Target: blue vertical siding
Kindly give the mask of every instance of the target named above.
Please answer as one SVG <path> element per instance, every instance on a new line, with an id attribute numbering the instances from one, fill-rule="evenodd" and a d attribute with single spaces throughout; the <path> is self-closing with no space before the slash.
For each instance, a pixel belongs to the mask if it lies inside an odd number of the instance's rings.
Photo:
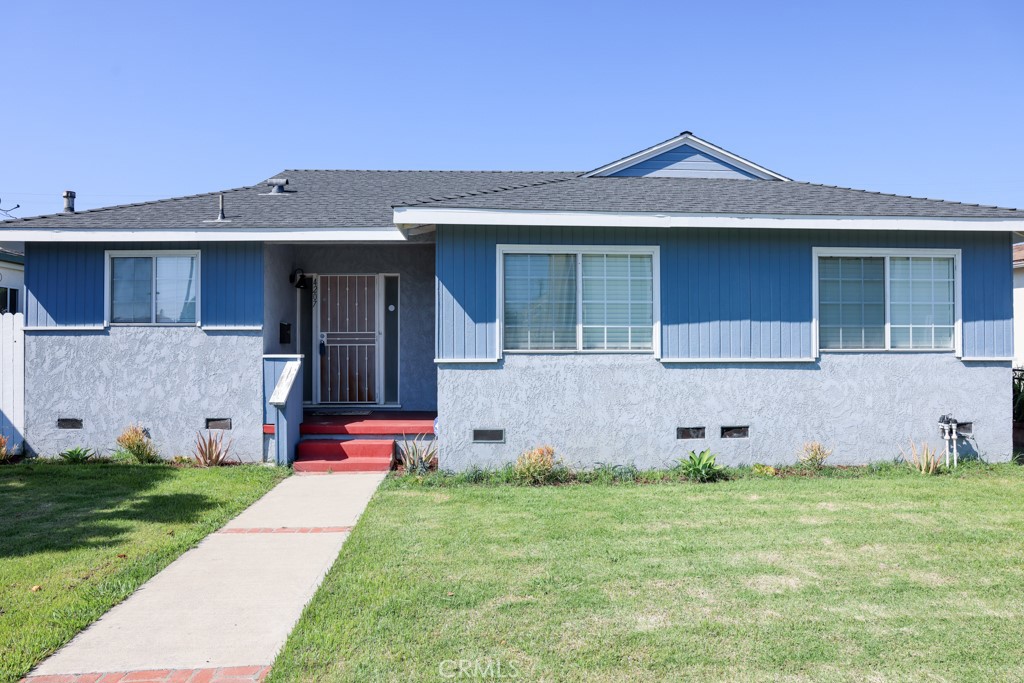
<path id="1" fill-rule="evenodd" d="M 682 145 L 673 149 L 622 169 L 609 175 L 621 177 L 681 177 L 714 178 L 739 178 L 752 179 L 756 176 L 702 152 L 688 145 Z"/>
<path id="2" fill-rule="evenodd" d="M 439 359 L 495 359 L 497 352 L 496 246 L 502 244 L 616 245 L 621 244 L 660 246 L 662 356 L 681 359 L 808 358 L 812 355 L 812 248 L 818 246 L 929 248 L 961 248 L 963 347 L 964 357 L 995 358 L 1012 356 L 1012 277 L 1010 236 L 1005 233 L 929 233 L 860 231 L 649 229 L 440 226 L 437 235 L 437 354 Z"/>
<path id="3" fill-rule="evenodd" d="M 262 324 L 263 310 L 263 249 L 261 243 L 252 242 L 224 243 L 26 243 L 25 285 L 26 289 L 26 325 L 41 327 L 98 326 L 104 323 L 104 271 L 106 250 L 198 249 L 201 253 L 201 305 L 200 320 L 203 327 L 258 326 Z"/>

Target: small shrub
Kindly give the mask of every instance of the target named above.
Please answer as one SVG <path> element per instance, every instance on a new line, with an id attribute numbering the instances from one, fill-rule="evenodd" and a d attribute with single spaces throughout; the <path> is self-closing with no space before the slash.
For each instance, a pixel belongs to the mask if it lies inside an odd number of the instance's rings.
<path id="1" fill-rule="evenodd" d="M 212 467 L 223 466 L 233 462 L 230 457 L 231 440 L 224 444 L 224 435 L 223 431 L 215 433 L 208 429 L 205 437 L 201 432 L 197 432 L 193 461 L 196 467 Z"/>
<path id="2" fill-rule="evenodd" d="M 14 456 L 14 451 L 9 445 L 9 441 L 7 436 L 0 434 L 0 463 L 6 463 L 11 461 Z"/>
<path id="3" fill-rule="evenodd" d="M 171 464 L 180 467 L 190 467 L 194 465 L 195 461 L 194 457 L 190 456 L 182 455 L 174 455 L 171 460 Z"/>
<path id="4" fill-rule="evenodd" d="M 549 483 L 563 482 L 568 479 L 569 470 L 560 459 L 556 457 L 554 448 L 550 446 L 540 446 L 526 451 L 519 456 L 511 472 L 516 482 L 531 485 L 539 485 Z"/>
<path id="5" fill-rule="evenodd" d="M 91 448 L 78 447 L 74 447 L 59 453 L 59 457 L 65 462 L 75 464 L 82 464 L 94 459 L 95 453 Z"/>
<path id="6" fill-rule="evenodd" d="M 676 468 L 687 480 L 698 482 L 711 482 L 725 478 L 726 474 L 725 468 L 716 463 L 717 457 L 710 449 L 706 449 L 699 454 L 691 450 L 687 457 L 680 459 Z"/>
<path id="7" fill-rule="evenodd" d="M 751 472 L 756 476 L 769 477 L 777 476 L 779 473 L 778 469 L 772 466 L 759 463 L 755 463 L 751 468 Z"/>
<path id="8" fill-rule="evenodd" d="M 128 461 L 140 464 L 156 463 L 161 461 L 159 455 L 146 430 L 140 424 L 132 424 L 124 430 L 116 440 L 119 449 L 115 454 L 115 459 Z"/>
<path id="9" fill-rule="evenodd" d="M 825 447 L 821 442 L 815 441 L 804 443 L 802 451 L 798 458 L 800 463 L 805 466 L 815 469 L 821 469 L 827 460 L 832 455 L 832 450 Z"/>
<path id="10" fill-rule="evenodd" d="M 920 451 L 915 443 L 911 441 L 909 449 L 909 458 L 908 451 L 901 450 L 902 457 L 913 469 L 923 475 L 932 475 L 938 473 L 939 461 L 940 457 L 938 451 L 928 446 L 927 442 L 921 442 Z"/>
<path id="11" fill-rule="evenodd" d="M 426 474 L 436 466 L 437 447 L 435 441 L 426 439 L 424 434 L 411 439 L 403 439 L 403 444 L 400 455 L 403 468 L 406 475 L 414 475 L 418 476 Z"/>

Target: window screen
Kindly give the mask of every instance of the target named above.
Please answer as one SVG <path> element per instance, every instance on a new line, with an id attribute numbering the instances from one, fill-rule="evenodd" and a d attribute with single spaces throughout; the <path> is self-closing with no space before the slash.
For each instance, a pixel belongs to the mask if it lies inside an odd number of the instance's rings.
<path id="1" fill-rule="evenodd" d="M 576 254 L 504 254 L 504 347 L 513 350 L 553 350 L 576 349 Z"/>
<path id="2" fill-rule="evenodd" d="M 819 260 L 819 344 L 822 349 L 885 349 L 885 261 L 883 257 L 824 257 Z"/>
<path id="3" fill-rule="evenodd" d="M 890 257 L 890 336 L 892 349 L 926 349 L 949 350 L 954 348 L 954 291 L 955 285 L 954 262 L 953 258 L 911 257 Z"/>
<path id="4" fill-rule="evenodd" d="M 152 256 L 111 256 L 110 310 L 112 323 L 125 324 L 144 324 L 148 323 L 183 324 L 196 322 L 196 295 L 198 283 L 197 260 L 196 255 L 156 255 Z"/>
<path id="5" fill-rule="evenodd" d="M 582 254 L 582 345 L 585 350 L 650 350 L 652 346 L 653 316 L 653 269 L 651 255 L 621 254 Z"/>

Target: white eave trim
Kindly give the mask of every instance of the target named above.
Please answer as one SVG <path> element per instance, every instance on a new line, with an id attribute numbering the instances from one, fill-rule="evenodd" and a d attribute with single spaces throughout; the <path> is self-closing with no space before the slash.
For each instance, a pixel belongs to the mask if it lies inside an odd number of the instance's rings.
<path id="1" fill-rule="evenodd" d="M 429 207 L 397 207 L 394 211 L 395 224 L 475 225 L 574 227 L 700 228 L 799 229 L 941 231 L 1000 231 L 1011 232 L 1024 230 L 1024 212 L 1020 218 L 903 217 L 756 215 L 724 215 L 654 212 L 612 212 L 511 210 Z"/>
<path id="2" fill-rule="evenodd" d="M 689 133 L 684 133 L 676 137 L 654 146 L 636 153 L 618 161 L 613 162 L 587 173 L 582 177 L 597 177 L 610 175 L 681 146 L 686 145 L 728 164 L 741 169 L 761 179 L 787 181 L 792 180 L 699 138 Z"/>
<path id="3" fill-rule="evenodd" d="M 130 229 L 41 228 L 0 226 L 0 238 L 11 241 L 80 242 L 174 242 L 179 241 L 202 242 L 233 242 L 248 241 L 271 242 L 352 242 L 407 241 L 408 237 L 396 228 L 342 228 L 312 229 L 246 228 L 150 229 L 144 228 Z"/>

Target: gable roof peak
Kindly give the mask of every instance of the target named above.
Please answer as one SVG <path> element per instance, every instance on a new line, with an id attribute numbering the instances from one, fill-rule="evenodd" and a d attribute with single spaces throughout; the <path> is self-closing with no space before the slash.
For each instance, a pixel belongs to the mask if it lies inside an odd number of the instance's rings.
<path id="1" fill-rule="evenodd" d="M 679 135 L 605 165 L 586 173 L 583 177 L 604 177 L 618 174 L 627 175 L 638 175 L 628 170 L 639 165 L 671 153 L 681 147 L 689 147 L 709 162 L 720 165 L 723 170 L 730 169 L 735 172 L 733 177 L 744 177 L 757 179 L 787 181 L 792 180 L 784 176 L 700 138 L 688 130 L 684 130 Z M 639 175 L 659 175 L 642 173 Z"/>

